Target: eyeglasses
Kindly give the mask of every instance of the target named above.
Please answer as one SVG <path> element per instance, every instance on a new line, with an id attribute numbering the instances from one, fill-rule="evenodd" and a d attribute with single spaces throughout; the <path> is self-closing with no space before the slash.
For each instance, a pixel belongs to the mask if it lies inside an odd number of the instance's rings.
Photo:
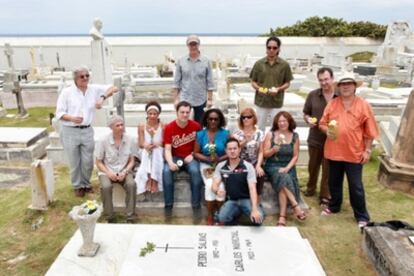
<path id="1" fill-rule="evenodd" d="M 249 116 L 241 116 L 242 121 L 243 120 L 247 119 L 251 119 L 254 117 L 251 115 L 247 115 Z"/>
<path id="2" fill-rule="evenodd" d="M 84 74 L 86 75 L 80 75 L 79 78 L 82 79 L 87 79 L 91 76 L 88 74 Z"/>
<path id="3" fill-rule="evenodd" d="M 210 117 L 209 116 L 208 121 L 219 121 L 219 118 L 215 117 Z"/>
<path id="4" fill-rule="evenodd" d="M 277 47 L 267 46 L 267 49 L 270 50 L 276 50 L 279 48 Z"/>

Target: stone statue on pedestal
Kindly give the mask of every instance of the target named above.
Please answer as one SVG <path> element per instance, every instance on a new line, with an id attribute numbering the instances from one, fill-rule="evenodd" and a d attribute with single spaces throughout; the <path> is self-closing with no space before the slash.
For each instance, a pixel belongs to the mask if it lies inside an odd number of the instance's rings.
<path id="1" fill-rule="evenodd" d="M 113 84 L 112 74 L 111 59 L 109 46 L 104 37 L 101 31 L 103 26 L 101 19 L 95 18 L 92 29 L 89 32 L 93 40 L 91 41 L 92 69 L 91 83 L 109 84 Z"/>
<path id="2" fill-rule="evenodd" d="M 6 56 L 10 72 L 14 72 L 15 68 L 14 69 L 13 57 L 12 57 L 14 52 L 9 43 L 5 43 L 4 48 L 4 52 Z"/>
<path id="3" fill-rule="evenodd" d="M 104 38 L 103 34 L 102 34 L 101 30 L 103 26 L 103 25 L 102 21 L 98 18 L 95 18 L 93 22 L 93 26 L 90 31 L 89 33 L 94 40 L 103 40 Z"/>

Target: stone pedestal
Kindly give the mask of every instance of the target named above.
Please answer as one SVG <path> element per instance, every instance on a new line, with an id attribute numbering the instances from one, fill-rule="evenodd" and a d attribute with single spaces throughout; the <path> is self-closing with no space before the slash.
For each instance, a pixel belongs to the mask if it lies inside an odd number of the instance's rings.
<path id="1" fill-rule="evenodd" d="M 414 89 L 410 95 L 396 136 L 394 145 L 393 145 L 391 154 L 389 156 L 385 155 L 380 158 L 381 163 L 378 176 L 379 181 L 386 186 L 414 194 L 414 135 L 413 137 L 414 129 Z"/>
<path id="2" fill-rule="evenodd" d="M 94 213 L 90 214 L 85 214 L 82 206 L 77 206 L 73 207 L 73 208 L 69 214 L 74 221 L 76 222 L 79 227 L 83 239 L 83 243 L 81 247 L 78 252 L 78 256 L 83 257 L 91 257 L 95 256 L 101 244 L 93 242 L 94 233 L 95 229 L 96 222 L 100 216 L 102 212 L 102 206 L 100 205 Z"/>

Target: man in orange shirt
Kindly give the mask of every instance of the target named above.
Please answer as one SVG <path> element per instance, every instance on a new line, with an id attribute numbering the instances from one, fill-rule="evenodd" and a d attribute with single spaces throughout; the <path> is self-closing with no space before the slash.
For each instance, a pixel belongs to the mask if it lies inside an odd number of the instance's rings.
<path id="1" fill-rule="evenodd" d="M 320 130 L 328 135 L 325 143 L 324 152 L 325 158 L 329 160 L 329 187 L 331 195 L 331 200 L 328 208 L 322 211 L 322 215 L 329 215 L 340 211 L 343 197 L 343 183 L 344 173 L 346 173 L 349 185 L 350 202 L 354 212 L 354 216 L 358 223 L 358 227 L 363 227 L 368 223 L 370 219 L 365 202 L 365 195 L 362 180 L 362 176 L 363 164 L 367 163 L 370 159 L 372 143 L 374 138 L 378 137 L 379 133 L 373 112 L 369 104 L 363 99 L 355 95 L 356 88 L 360 86 L 362 82 L 357 82 L 353 76 L 345 76 L 336 83 L 340 96 L 330 101 L 324 111 L 324 113 L 319 125 Z"/>

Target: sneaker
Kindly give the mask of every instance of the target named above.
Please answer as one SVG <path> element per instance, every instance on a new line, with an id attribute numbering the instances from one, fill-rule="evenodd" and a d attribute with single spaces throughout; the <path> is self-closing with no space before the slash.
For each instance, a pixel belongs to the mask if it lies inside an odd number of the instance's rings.
<path id="1" fill-rule="evenodd" d="M 358 227 L 361 229 L 367 226 L 368 222 L 366 221 L 358 221 Z"/>
<path id="2" fill-rule="evenodd" d="M 320 201 L 320 208 L 323 210 L 328 208 L 329 206 L 329 199 L 323 198 L 321 198 Z"/>
<path id="3" fill-rule="evenodd" d="M 326 208 L 322 210 L 321 215 L 322 216 L 329 216 L 333 214 L 333 212 L 328 208 Z"/>
<path id="4" fill-rule="evenodd" d="M 165 206 L 164 211 L 165 224 L 171 224 L 172 220 L 173 211 L 172 206 Z"/>

